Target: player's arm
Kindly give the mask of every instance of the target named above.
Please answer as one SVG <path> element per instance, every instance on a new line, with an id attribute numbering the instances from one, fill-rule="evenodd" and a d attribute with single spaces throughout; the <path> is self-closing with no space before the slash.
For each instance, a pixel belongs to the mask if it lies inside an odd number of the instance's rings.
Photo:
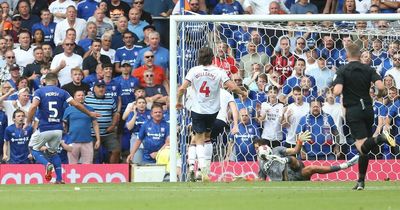
<path id="1" fill-rule="evenodd" d="M 96 118 L 101 116 L 101 115 L 95 112 L 91 112 L 87 109 L 84 106 L 84 105 L 78 102 L 73 99 L 68 102 L 68 103 L 87 115 L 92 118 Z M 29 118 L 29 115 L 28 116 Z"/>
<path id="2" fill-rule="evenodd" d="M 224 84 L 228 89 L 228 90 L 232 92 L 243 96 L 247 96 L 247 92 L 246 91 L 242 91 L 232 80 L 227 80 Z"/>
<path id="3" fill-rule="evenodd" d="M 32 102 L 28 111 L 28 113 L 26 121 L 26 126 L 25 124 L 24 129 L 32 124 L 32 121 L 38 106 L 39 106 L 40 101 L 38 100 L 40 99 L 34 98 L 33 98 Z"/>
<path id="4" fill-rule="evenodd" d="M 191 83 L 189 80 L 184 80 L 182 85 L 178 88 L 177 99 L 177 103 L 176 108 L 180 109 L 181 107 L 182 109 L 182 98 L 187 89 Z"/>
<path id="5" fill-rule="evenodd" d="M 230 109 L 232 113 L 233 122 L 233 126 L 230 133 L 235 134 L 239 132 L 238 126 L 239 118 L 239 113 L 236 103 L 233 101 L 232 101 L 228 103 Z"/>
<path id="6" fill-rule="evenodd" d="M 310 140 L 311 138 L 311 133 L 309 131 L 305 131 L 300 133 L 297 136 L 296 146 L 293 148 L 287 148 L 286 150 L 286 154 L 289 155 L 295 155 L 300 153 L 303 143 Z"/>

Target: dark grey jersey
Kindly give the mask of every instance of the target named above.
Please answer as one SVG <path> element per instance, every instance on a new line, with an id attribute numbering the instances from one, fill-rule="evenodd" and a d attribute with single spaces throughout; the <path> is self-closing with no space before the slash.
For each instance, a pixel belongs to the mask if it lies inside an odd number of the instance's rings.
<path id="1" fill-rule="evenodd" d="M 271 181 L 300 181 L 305 179 L 301 176 L 301 171 L 303 167 L 304 169 L 304 165 L 300 160 L 300 168 L 295 169 L 295 170 L 289 167 L 287 163 L 286 164 L 282 163 L 277 160 L 269 160 L 265 161 L 261 160 L 259 164 L 260 164 L 259 177 L 265 179 L 269 177 Z M 286 152 L 287 148 L 285 147 L 279 146 L 272 149 L 272 154 L 281 157 L 285 157 L 287 156 Z"/>

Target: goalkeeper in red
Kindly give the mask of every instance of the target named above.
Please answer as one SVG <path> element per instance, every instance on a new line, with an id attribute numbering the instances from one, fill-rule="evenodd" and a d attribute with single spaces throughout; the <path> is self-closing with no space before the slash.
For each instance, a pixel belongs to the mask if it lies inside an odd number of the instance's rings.
<path id="1" fill-rule="evenodd" d="M 212 49 L 208 47 L 203 47 L 199 49 L 198 58 L 198 66 L 191 68 L 187 74 L 183 83 L 178 90 L 178 99 L 176 108 L 180 109 L 183 107 L 182 102 L 182 97 L 189 85 L 193 90 L 193 104 L 191 108 L 192 129 L 194 133 L 192 141 L 195 142 L 195 148 L 189 148 L 188 154 L 194 153 L 197 155 L 198 163 L 198 168 L 200 168 L 203 181 L 208 181 L 208 175 L 210 167 L 206 160 L 204 144 L 206 140 L 210 140 L 211 131 L 211 127 L 214 123 L 217 115 L 220 109 L 220 87 L 226 87 L 231 91 L 237 94 L 243 95 L 247 95 L 247 92 L 243 91 L 229 78 L 224 70 L 212 65 L 212 61 L 214 57 Z M 194 175 L 194 162 L 189 162 L 189 173 L 192 178 Z"/>
<path id="2" fill-rule="evenodd" d="M 357 163 L 359 156 L 355 156 L 350 160 L 339 165 L 327 166 L 312 165 L 306 166 L 304 164 L 301 160 L 296 159 L 295 155 L 299 153 L 302 147 L 303 142 L 309 141 L 311 138 L 311 133 L 307 131 L 299 134 L 297 143 L 294 148 L 288 148 L 280 146 L 276 147 L 272 149 L 267 146 L 267 141 L 263 139 L 254 139 L 254 146 L 258 152 L 259 160 L 259 178 L 264 181 L 268 176 L 271 181 L 306 181 L 310 180 L 313 174 L 324 174 L 339 171 L 350 167 Z M 261 145 L 264 149 L 260 149 Z"/>

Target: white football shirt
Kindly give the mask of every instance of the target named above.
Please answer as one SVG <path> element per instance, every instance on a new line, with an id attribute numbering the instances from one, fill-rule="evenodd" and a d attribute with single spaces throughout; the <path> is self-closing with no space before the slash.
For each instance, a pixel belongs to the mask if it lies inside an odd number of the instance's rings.
<path id="1" fill-rule="evenodd" d="M 193 101 L 192 108 L 191 110 L 199 114 L 212 114 L 217 113 L 220 109 L 220 88 L 222 84 L 229 80 L 229 78 L 224 70 L 212 65 L 206 66 L 200 65 L 190 69 L 185 79 L 191 82 L 191 86 L 193 89 L 194 93 L 192 97 Z"/>

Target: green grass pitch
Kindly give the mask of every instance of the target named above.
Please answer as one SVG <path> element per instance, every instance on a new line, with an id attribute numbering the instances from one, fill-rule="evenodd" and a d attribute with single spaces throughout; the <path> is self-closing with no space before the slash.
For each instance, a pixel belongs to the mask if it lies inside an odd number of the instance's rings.
<path id="1" fill-rule="evenodd" d="M 0 209 L 8 210 L 45 210 L 49 209 L 60 210 L 65 209 L 100 210 L 104 209 L 111 210 L 121 210 L 126 209 L 143 210 L 147 209 L 174 210 L 262 210 L 282 210 L 286 209 L 295 210 L 393 210 L 400 209 L 400 182 L 387 181 L 383 182 L 367 182 L 365 191 L 352 191 L 354 182 L 243 182 L 217 183 L 135 183 L 113 184 L 80 184 L 52 185 L 48 184 L 42 185 L 1 185 L 0 190 Z"/>

